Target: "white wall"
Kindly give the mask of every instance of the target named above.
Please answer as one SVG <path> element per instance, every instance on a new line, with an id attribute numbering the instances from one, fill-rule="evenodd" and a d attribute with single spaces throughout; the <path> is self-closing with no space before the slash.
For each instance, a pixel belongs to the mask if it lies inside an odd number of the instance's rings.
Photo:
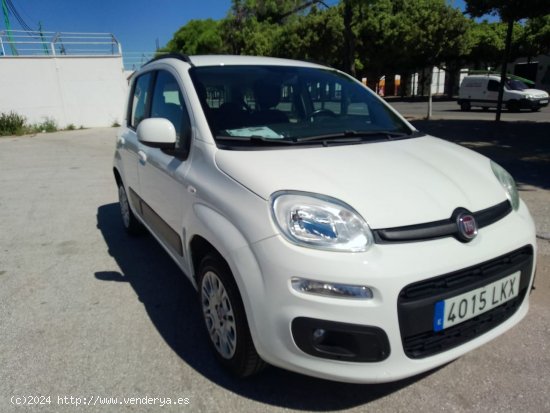
<path id="1" fill-rule="evenodd" d="M 15 112 L 26 116 L 28 123 L 41 123 L 46 117 L 53 118 L 57 123 L 58 127 L 63 128 L 69 125 L 89 127 L 110 126 L 115 122 L 122 123 L 124 107 L 127 96 L 128 83 L 124 73 L 121 56 L 93 57 L 61 56 L 17 57 L 2 56 L 0 60 L 0 112 Z"/>
<path id="2" fill-rule="evenodd" d="M 410 95 L 416 96 L 420 94 L 422 90 L 422 85 L 421 87 L 420 81 L 424 78 L 425 82 L 424 93 L 427 97 L 428 93 L 429 75 L 429 68 L 424 70 L 423 75 L 419 73 L 415 73 L 411 75 L 410 80 Z M 432 70 L 432 86 L 431 84 L 432 95 L 437 95 L 444 94 L 445 90 L 445 81 L 446 73 L 444 70 L 437 67 L 433 67 Z"/>

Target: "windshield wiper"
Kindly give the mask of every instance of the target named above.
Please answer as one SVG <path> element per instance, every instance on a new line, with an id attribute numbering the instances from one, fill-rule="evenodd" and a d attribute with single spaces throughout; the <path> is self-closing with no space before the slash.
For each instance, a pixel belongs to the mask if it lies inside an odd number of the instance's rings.
<path id="1" fill-rule="evenodd" d="M 335 142 L 340 141 L 344 143 L 363 142 L 366 138 L 370 139 L 374 138 L 375 139 L 384 138 L 389 140 L 415 136 L 414 133 L 409 134 L 401 132 L 380 130 L 376 131 L 370 130 L 363 131 L 347 130 L 342 132 L 338 133 L 301 137 L 296 138 L 295 141 L 299 143 L 311 141 L 331 141 Z M 353 139 L 342 139 L 344 138 L 355 138 Z"/>
<path id="2" fill-rule="evenodd" d="M 268 138 L 256 135 L 248 136 L 231 136 L 220 135 L 216 136 L 216 141 L 244 142 L 256 143 L 263 144 L 288 145 L 296 144 L 296 140 L 291 140 L 280 138 Z"/>

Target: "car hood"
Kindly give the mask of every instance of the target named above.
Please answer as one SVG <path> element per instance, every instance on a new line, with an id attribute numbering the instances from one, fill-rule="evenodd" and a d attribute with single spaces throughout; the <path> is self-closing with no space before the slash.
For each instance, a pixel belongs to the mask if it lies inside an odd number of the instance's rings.
<path id="1" fill-rule="evenodd" d="M 507 199 L 504 190 L 492 172 L 489 159 L 457 145 L 429 136 L 404 140 L 326 147 L 300 147 L 284 149 L 241 151 L 233 150 L 217 150 L 216 163 L 222 171 L 267 201 L 275 191 L 288 190 L 302 191 L 321 194 L 339 199 L 358 211 L 373 229 L 410 225 L 449 218 L 456 208 L 462 207 L 474 212 L 494 205 Z"/>
<path id="2" fill-rule="evenodd" d="M 539 97 L 547 97 L 549 96 L 548 93 L 542 90 L 534 89 L 525 89 L 521 91 L 527 94 L 532 95 Z"/>

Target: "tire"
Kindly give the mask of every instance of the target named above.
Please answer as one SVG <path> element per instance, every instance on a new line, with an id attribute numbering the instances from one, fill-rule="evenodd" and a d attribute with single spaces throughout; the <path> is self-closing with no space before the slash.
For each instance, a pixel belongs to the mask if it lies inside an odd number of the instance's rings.
<path id="1" fill-rule="evenodd" d="M 506 104 L 506 108 L 511 112 L 519 112 L 520 109 L 519 104 L 517 101 L 510 101 Z"/>
<path id="2" fill-rule="evenodd" d="M 140 235 L 143 231 L 143 227 L 137 219 L 131 209 L 126 192 L 122 183 L 118 188 L 119 202 L 122 221 L 125 230 L 129 235 L 134 236 Z"/>
<path id="3" fill-rule="evenodd" d="M 204 323 L 212 346 L 217 359 L 225 368 L 238 377 L 243 378 L 256 374 L 266 366 L 265 362 L 260 358 L 253 344 L 240 293 L 229 268 L 223 259 L 216 254 L 207 254 L 202 260 L 199 268 L 198 281 L 200 302 Z"/>
<path id="4" fill-rule="evenodd" d="M 465 101 L 465 102 L 460 103 L 461 111 L 469 111 L 471 110 L 471 106 L 470 102 Z"/>
<path id="5" fill-rule="evenodd" d="M 541 107 L 537 105 L 533 106 L 532 105 L 531 110 L 532 112 L 536 112 L 540 111 Z"/>

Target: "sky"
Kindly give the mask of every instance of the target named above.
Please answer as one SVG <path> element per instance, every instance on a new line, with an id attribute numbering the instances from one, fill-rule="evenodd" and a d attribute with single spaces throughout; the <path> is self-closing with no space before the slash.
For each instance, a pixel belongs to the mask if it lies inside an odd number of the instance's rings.
<path id="1" fill-rule="evenodd" d="M 232 0 L 10 0 L 27 25 L 35 30 L 40 21 L 44 31 L 61 32 L 97 32 L 114 34 L 121 44 L 123 52 L 151 52 L 155 50 L 157 38 L 161 47 L 167 43 L 178 29 L 192 19 L 220 19 L 226 16 Z M 15 18 L 10 17 L 12 29 L 21 29 Z M 450 1 L 457 7 L 463 8 L 465 3 L 461 0 Z M 0 30 L 6 29 L 3 17 L 0 21 Z M 337 3 L 337 0 L 327 0 L 328 5 Z"/>

